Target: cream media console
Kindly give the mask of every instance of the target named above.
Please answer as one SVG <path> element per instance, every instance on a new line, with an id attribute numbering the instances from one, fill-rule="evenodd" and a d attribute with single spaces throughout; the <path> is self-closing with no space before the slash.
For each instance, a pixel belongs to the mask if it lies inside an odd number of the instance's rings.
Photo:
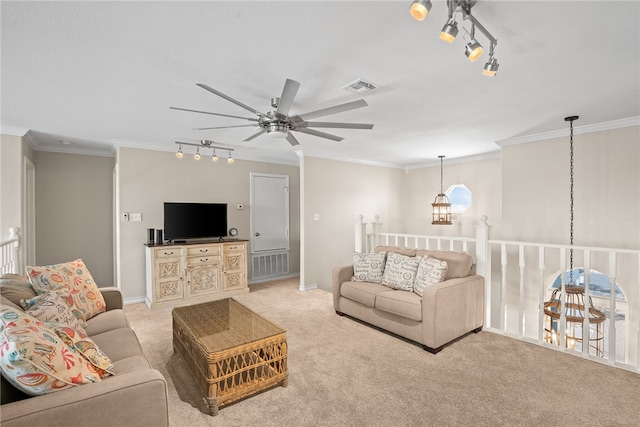
<path id="1" fill-rule="evenodd" d="M 150 308 L 185 305 L 221 299 L 249 292 L 247 277 L 247 241 L 240 240 L 222 242 L 154 245 L 146 245 L 146 304 Z"/>

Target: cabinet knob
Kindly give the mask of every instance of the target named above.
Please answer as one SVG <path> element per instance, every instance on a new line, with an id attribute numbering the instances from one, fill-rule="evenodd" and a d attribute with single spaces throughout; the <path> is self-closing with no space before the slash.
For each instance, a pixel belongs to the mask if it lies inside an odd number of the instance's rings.
<path id="1" fill-rule="evenodd" d="M 169 252 L 166 252 L 165 250 L 164 255 L 172 255 L 173 253 L 173 251 Z"/>
<path id="2" fill-rule="evenodd" d="M 208 249 L 200 249 L 200 252 L 203 253 L 204 253 L 208 252 Z"/>
<path id="3" fill-rule="evenodd" d="M 207 258 L 202 259 L 201 257 L 200 261 L 203 262 L 203 263 L 208 261 L 208 258 Z"/>

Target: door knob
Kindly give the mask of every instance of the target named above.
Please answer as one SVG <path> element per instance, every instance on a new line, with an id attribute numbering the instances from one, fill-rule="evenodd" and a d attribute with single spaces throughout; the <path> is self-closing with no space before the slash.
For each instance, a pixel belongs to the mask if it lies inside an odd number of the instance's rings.
<path id="1" fill-rule="evenodd" d="M 257 232 L 255 234 L 256 237 L 260 236 L 260 234 L 261 233 Z"/>

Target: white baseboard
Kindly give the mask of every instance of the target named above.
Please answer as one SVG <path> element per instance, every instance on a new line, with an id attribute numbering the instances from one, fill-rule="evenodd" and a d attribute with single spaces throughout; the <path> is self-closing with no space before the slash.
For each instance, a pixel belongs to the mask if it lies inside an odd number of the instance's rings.
<path id="1" fill-rule="evenodd" d="M 311 290 L 318 289 L 318 287 L 317 283 L 310 284 L 306 284 L 306 285 L 301 283 L 299 287 L 299 290 L 302 291 L 307 291 Z"/>
<path id="2" fill-rule="evenodd" d="M 145 301 L 145 296 L 141 296 L 139 297 L 126 298 L 125 297 L 124 302 L 125 305 L 139 303 L 144 303 Z"/>
<path id="3" fill-rule="evenodd" d="M 250 285 L 254 284 L 267 282 L 271 281 L 284 279 L 296 277 L 299 277 L 299 273 L 294 273 L 290 274 L 273 277 L 265 278 L 263 278 L 255 280 L 249 280 L 248 283 Z"/>

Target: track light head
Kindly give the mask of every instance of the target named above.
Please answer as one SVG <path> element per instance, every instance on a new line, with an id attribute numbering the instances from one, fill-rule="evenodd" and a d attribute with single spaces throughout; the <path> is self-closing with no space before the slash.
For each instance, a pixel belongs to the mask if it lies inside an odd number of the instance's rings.
<path id="1" fill-rule="evenodd" d="M 431 0 L 414 0 L 410 8 L 410 13 L 413 18 L 419 21 L 423 21 L 426 17 L 431 9 L 432 5 Z"/>
<path id="2" fill-rule="evenodd" d="M 183 157 L 182 146 L 181 144 L 179 147 L 178 153 L 177 151 L 176 156 L 176 157 L 180 159 Z"/>
<path id="3" fill-rule="evenodd" d="M 212 162 L 217 162 L 219 159 L 217 155 L 214 150 L 214 153 L 213 153 L 211 158 Z"/>
<path id="4" fill-rule="evenodd" d="M 199 153 L 199 148 L 197 148 L 197 150 L 195 154 L 194 155 L 194 159 L 196 160 L 200 160 L 201 157 Z"/>
<path id="5" fill-rule="evenodd" d="M 490 57 L 486 64 L 485 65 L 483 71 L 483 75 L 488 76 L 495 76 L 498 70 L 499 66 L 498 62 L 497 61 L 494 57 Z"/>
<path id="6" fill-rule="evenodd" d="M 440 33 L 439 38 L 449 43 L 453 43 L 458 33 L 457 23 L 452 20 L 445 24 Z"/>
<path id="7" fill-rule="evenodd" d="M 480 43 L 473 39 L 472 41 L 467 44 L 465 50 L 465 54 L 471 62 L 473 62 L 479 58 L 483 53 L 484 50 Z"/>
<path id="8" fill-rule="evenodd" d="M 231 164 L 235 161 L 234 160 L 232 156 L 230 150 L 229 153 L 227 160 L 228 163 Z"/>

